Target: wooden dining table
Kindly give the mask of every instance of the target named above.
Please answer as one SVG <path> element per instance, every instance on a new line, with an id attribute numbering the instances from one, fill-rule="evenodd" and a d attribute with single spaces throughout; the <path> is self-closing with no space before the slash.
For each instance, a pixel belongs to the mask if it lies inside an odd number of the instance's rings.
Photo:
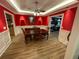
<path id="1" fill-rule="evenodd" d="M 46 36 L 48 40 L 48 30 L 40 29 L 31 28 L 33 29 L 28 28 L 30 29 L 25 29 L 25 35 L 27 39 L 27 37 L 31 39 L 29 40 L 36 39 L 42 39 L 43 37 L 43 40 Z"/>

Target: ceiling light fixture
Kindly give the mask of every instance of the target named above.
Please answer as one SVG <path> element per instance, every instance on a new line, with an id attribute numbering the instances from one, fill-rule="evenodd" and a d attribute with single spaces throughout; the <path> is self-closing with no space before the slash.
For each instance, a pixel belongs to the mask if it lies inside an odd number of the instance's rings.
<path id="1" fill-rule="evenodd" d="M 39 16 L 41 11 L 40 11 L 38 6 L 39 2 L 37 0 L 33 3 L 35 4 L 35 9 L 34 16 Z"/>
<path id="2" fill-rule="evenodd" d="M 76 0 L 65 0 L 65 1 L 55 6 L 44 12 L 40 12 L 40 15 L 45 15 L 53 11 L 60 9 L 60 8 L 65 7 L 69 5 L 73 4 L 77 2 Z M 10 4 L 14 6 L 18 12 L 28 13 L 30 14 L 34 14 L 36 13 L 32 11 L 22 10 L 20 9 L 15 0 L 7 0 Z"/>

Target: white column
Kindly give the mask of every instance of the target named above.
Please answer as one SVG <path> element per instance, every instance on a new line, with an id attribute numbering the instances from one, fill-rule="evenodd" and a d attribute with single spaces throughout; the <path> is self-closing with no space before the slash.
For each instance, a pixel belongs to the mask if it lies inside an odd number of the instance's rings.
<path id="1" fill-rule="evenodd" d="M 68 44 L 67 49 L 65 54 L 65 58 L 63 59 L 78 59 L 79 53 L 79 5 L 78 3 L 78 7 L 75 18 L 72 30 L 69 43 Z"/>

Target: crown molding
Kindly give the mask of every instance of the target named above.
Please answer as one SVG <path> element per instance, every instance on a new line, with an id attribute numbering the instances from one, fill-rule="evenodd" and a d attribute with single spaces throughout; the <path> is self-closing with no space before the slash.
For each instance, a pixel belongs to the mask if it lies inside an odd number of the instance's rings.
<path id="1" fill-rule="evenodd" d="M 6 7 L 2 4 L 0 3 L 1 6 L 10 11 L 15 14 L 17 13 L 13 11 Z"/>

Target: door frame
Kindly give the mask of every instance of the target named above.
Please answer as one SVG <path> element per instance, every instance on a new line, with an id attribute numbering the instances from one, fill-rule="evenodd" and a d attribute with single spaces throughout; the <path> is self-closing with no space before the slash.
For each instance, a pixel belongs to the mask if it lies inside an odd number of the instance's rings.
<path id="1" fill-rule="evenodd" d="M 60 30 L 64 27 L 62 27 L 62 23 L 64 18 L 64 13 L 60 14 L 50 16 L 49 27 L 49 35 L 51 33 L 50 29 L 51 31 L 50 26 L 51 28 L 51 17 L 55 17 L 60 15 L 61 17 L 62 15 L 61 23 L 59 31 L 60 34 Z"/>
<path id="2" fill-rule="evenodd" d="M 10 33 L 7 20 L 6 15 L 7 14 L 11 15 L 12 17 L 13 26 L 14 30 L 14 37 L 15 35 L 15 27 L 14 16 L 13 14 L 7 11 L 4 11 L 5 21 L 6 21 L 7 29 L 11 40 L 11 38 Z"/>

